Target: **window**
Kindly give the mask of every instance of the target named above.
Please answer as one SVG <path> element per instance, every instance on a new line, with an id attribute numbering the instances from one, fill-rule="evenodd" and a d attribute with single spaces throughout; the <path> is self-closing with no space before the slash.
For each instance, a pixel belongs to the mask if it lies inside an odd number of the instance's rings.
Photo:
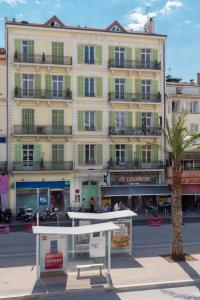
<path id="1" fill-rule="evenodd" d="M 95 82 L 94 78 L 88 77 L 89 78 L 85 78 L 85 96 L 90 97 L 95 97 Z"/>
<path id="2" fill-rule="evenodd" d="M 142 68 L 150 68 L 150 63 L 151 57 L 150 59 L 151 55 L 151 50 L 149 49 L 141 49 L 141 60 Z"/>
<path id="3" fill-rule="evenodd" d="M 190 104 L 190 108 L 189 112 L 192 113 L 198 113 L 198 101 L 191 101 Z"/>
<path id="4" fill-rule="evenodd" d="M 143 145 L 142 148 L 142 162 L 147 163 L 151 162 L 151 146 L 149 145 Z"/>
<path id="5" fill-rule="evenodd" d="M 142 100 L 150 100 L 151 98 L 151 80 L 142 80 Z"/>
<path id="6" fill-rule="evenodd" d="M 23 92 L 23 96 L 27 96 L 32 97 L 34 96 L 34 75 L 32 74 L 23 74 L 22 79 Z"/>
<path id="7" fill-rule="evenodd" d="M 116 32 L 120 32 L 120 28 L 116 25 L 114 25 L 111 29 L 111 31 Z"/>
<path id="8" fill-rule="evenodd" d="M 127 125 L 127 119 L 125 117 L 125 112 L 119 112 L 121 111 L 117 112 L 116 113 L 116 127 L 121 128 L 119 129 L 126 127 Z"/>
<path id="9" fill-rule="evenodd" d="M 64 157 L 64 145 L 62 144 L 53 144 L 52 147 L 52 160 L 53 164 L 62 163 L 63 165 Z"/>
<path id="10" fill-rule="evenodd" d="M 181 108 L 180 110 L 181 104 L 180 106 L 180 101 L 172 101 L 172 112 L 180 112 Z"/>
<path id="11" fill-rule="evenodd" d="M 125 63 L 125 48 L 119 47 L 115 47 L 115 66 L 118 67 L 123 67 Z"/>
<path id="12" fill-rule="evenodd" d="M 33 167 L 34 165 L 34 145 L 26 144 L 28 145 L 24 145 L 22 146 L 23 156 L 23 166 L 28 168 L 29 167 Z"/>
<path id="13" fill-rule="evenodd" d="M 197 133 L 198 131 L 198 124 L 194 123 L 193 123 L 191 124 L 190 125 L 190 133 Z"/>
<path id="14" fill-rule="evenodd" d="M 95 164 L 95 145 L 85 145 L 85 164 Z"/>
<path id="15" fill-rule="evenodd" d="M 182 87 L 176 87 L 176 94 L 182 94 L 183 92 L 183 91 Z"/>
<path id="16" fill-rule="evenodd" d="M 115 146 L 116 156 L 116 164 L 118 164 L 122 162 L 125 162 L 126 160 L 126 145 L 118 144 Z"/>
<path id="17" fill-rule="evenodd" d="M 151 129 L 152 125 L 152 113 L 150 112 L 142 112 L 142 129 L 146 131 L 149 131 Z"/>
<path id="18" fill-rule="evenodd" d="M 125 79 L 117 78 L 115 80 L 115 99 L 124 100 L 125 98 Z"/>
<path id="19" fill-rule="evenodd" d="M 63 76 L 54 76 L 56 75 L 52 76 L 52 96 L 55 98 L 63 98 L 64 94 L 63 85 L 64 87 L 63 80 Z"/>
<path id="20" fill-rule="evenodd" d="M 94 58 L 95 54 L 95 48 L 94 46 L 90 46 L 86 45 L 85 48 L 85 63 L 90 64 L 94 64 L 95 62 L 95 56 Z"/>
<path id="21" fill-rule="evenodd" d="M 95 112 L 93 111 L 86 111 L 85 114 L 85 130 L 91 131 L 96 129 L 95 122 Z"/>

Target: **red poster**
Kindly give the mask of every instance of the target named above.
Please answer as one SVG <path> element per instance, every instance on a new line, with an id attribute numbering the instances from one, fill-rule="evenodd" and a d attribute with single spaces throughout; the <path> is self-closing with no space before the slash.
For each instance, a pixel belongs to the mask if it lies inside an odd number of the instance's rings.
<path id="1" fill-rule="evenodd" d="M 45 269 L 62 269 L 63 267 L 63 254 L 60 252 L 56 253 L 46 253 L 45 258 Z"/>

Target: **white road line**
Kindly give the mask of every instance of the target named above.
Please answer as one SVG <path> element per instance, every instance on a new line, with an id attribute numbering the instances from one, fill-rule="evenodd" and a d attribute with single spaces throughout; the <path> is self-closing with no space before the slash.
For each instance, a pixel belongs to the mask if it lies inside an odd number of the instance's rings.
<path id="1" fill-rule="evenodd" d="M 133 245 L 133 249 L 138 248 L 138 249 L 147 248 L 156 248 L 163 247 L 167 247 L 171 246 L 171 243 L 168 243 L 164 244 L 160 244 L 144 245 L 140 245 L 136 246 L 138 245 Z M 188 243 L 184 243 L 184 246 L 199 245 L 200 245 L 200 242 L 186 242 Z"/>
<path id="2" fill-rule="evenodd" d="M 13 254 L 0 254 L 0 258 L 13 257 L 26 257 L 35 255 L 35 252 L 31 252 L 33 253 L 27 253 Z"/>

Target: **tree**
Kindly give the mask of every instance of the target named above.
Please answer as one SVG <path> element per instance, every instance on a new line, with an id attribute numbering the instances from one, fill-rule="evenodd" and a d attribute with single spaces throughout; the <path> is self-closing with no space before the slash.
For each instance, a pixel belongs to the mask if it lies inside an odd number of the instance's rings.
<path id="1" fill-rule="evenodd" d="M 171 126 L 167 119 L 165 123 L 166 125 L 163 130 L 164 136 L 167 142 L 166 146 L 166 150 L 169 152 L 169 156 L 172 168 L 172 203 L 171 207 L 172 229 L 172 251 L 171 255 L 174 260 L 184 260 L 183 244 L 182 229 L 182 204 L 181 200 L 182 196 L 181 182 L 182 168 L 182 161 L 186 151 L 198 150 L 199 146 L 196 140 L 200 138 L 200 133 L 189 134 L 185 125 L 185 118 L 187 114 L 186 111 L 182 111 L 180 114 L 174 113 L 172 115 Z"/>

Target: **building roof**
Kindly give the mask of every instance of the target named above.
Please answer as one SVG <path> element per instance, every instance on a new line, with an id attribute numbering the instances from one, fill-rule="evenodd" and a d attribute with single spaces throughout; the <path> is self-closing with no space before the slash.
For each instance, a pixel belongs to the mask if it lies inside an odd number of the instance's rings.
<path id="1" fill-rule="evenodd" d="M 82 26 L 66 26 L 57 16 L 53 16 L 48 20 L 44 23 L 30 23 L 26 21 L 23 21 L 19 22 L 15 20 L 10 21 L 6 21 L 6 25 L 13 25 L 31 27 L 42 27 L 47 28 L 49 27 L 53 29 L 54 28 L 59 29 L 78 30 L 91 31 L 106 32 L 110 32 L 116 34 L 116 33 L 133 34 L 151 36 L 166 37 L 168 36 L 164 35 L 149 32 L 129 31 L 127 30 L 117 21 L 112 22 L 110 25 L 105 28 L 101 28 Z M 120 31 L 113 31 L 111 30 L 114 25 L 117 25 L 120 29 Z M 54 21 L 56 25 L 52 26 L 53 23 L 54 25 Z"/>
<path id="2" fill-rule="evenodd" d="M 107 223 L 103 223 L 97 224 L 87 225 L 72 227 L 65 227 L 45 226 L 33 226 L 32 229 L 34 234 L 42 234 L 69 235 L 79 235 L 97 232 L 102 232 L 115 230 L 120 228 L 119 227 L 111 222 L 105 222 Z"/>
<path id="3" fill-rule="evenodd" d="M 130 217 L 136 216 L 137 214 L 130 210 L 119 210 L 121 211 L 117 211 L 102 213 L 90 213 L 72 212 L 67 212 L 68 215 L 70 219 L 74 219 L 91 220 L 98 220 L 102 221 L 116 219 Z"/>

